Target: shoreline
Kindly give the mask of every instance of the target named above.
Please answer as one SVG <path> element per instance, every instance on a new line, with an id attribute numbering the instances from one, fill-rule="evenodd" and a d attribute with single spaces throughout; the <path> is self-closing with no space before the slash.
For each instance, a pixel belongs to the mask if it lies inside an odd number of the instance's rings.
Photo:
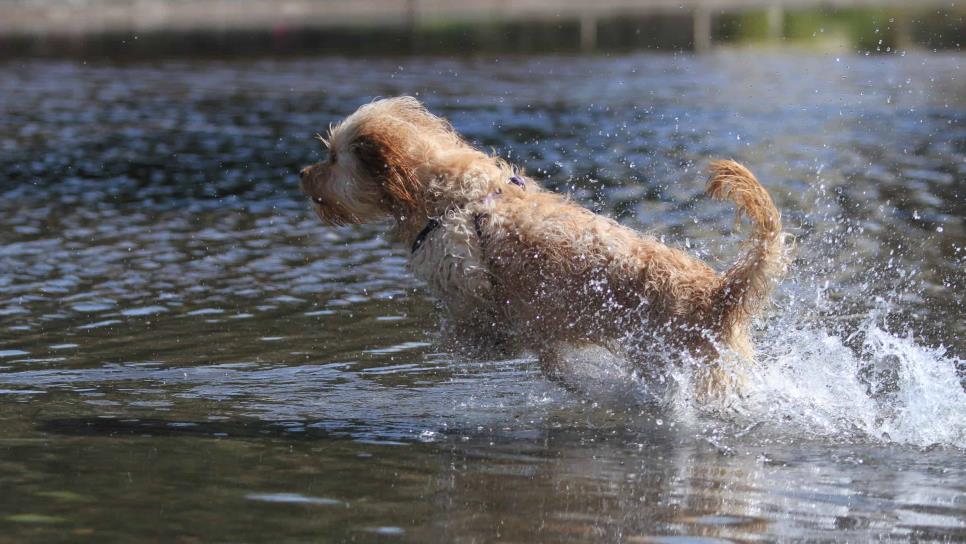
<path id="1" fill-rule="evenodd" d="M 193 55 L 308 54 L 374 54 L 587 52 L 655 49 L 705 52 L 720 44 L 835 40 L 857 50 L 880 52 L 876 47 L 897 48 L 959 49 L 966 34 L 966 6 L 931 0 L 909 7 L 901 0 L 788 0 L 779 5 L 763 0 L 603 0 L 594 3 L 584 0 L 474 0 L 457 4 L 438 0 L 362 0 L 347 2 L 320 0 L 213 0 L 183 1 L 91 0 L 72 2 L 48 0 L 22 0 L 4 5 L 0 19 L 0 57 L 35 56 L 67 56 L 144 57 Z"/>

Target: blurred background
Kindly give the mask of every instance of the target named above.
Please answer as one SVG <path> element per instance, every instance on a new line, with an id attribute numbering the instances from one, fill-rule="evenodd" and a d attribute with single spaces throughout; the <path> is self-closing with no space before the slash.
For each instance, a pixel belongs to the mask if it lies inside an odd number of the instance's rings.
<path id="1" fill-rule="evenodd" d="M 900 48 L 921 47 L 936 50 L 958 48 L 964 36 L 963 7 L 947 0 L 607 0 L 281 0 L 3 0 L 0 28 L 0 55 L 143 57 L 166 55 L 407 54 L 438 54 L 626 51 L 643 49 L 705 51 L 718 44 L 795 44 L 823 50 L 859 50 L 882 53 Z"/>

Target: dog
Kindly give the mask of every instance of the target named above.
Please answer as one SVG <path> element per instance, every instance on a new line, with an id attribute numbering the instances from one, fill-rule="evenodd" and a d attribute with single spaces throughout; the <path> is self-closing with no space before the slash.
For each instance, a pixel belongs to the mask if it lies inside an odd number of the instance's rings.
<path id="1" fill-rule="evenodd" d="M 581 207 L 564 196 L 545 189 L 510 163 L 474 148 L 444 119 L 431 113 L 414 97 L 395 97 L 366 104 L 318 138 L 328 151 L 328 159 L 300 170 L 300 184 L 322 222 L 331 225 L 390 220 L 393 237 L 408 254 L 412 270 L 443 303 L 455 330 L 476 338 L 494 338 L 513 348 L 537 353 L 542 370 L 551 378 L 561 378 L 561 354 L 569 348 L 592 345 L 622 349 L 646 349 L 656 341 L 703 362 L 698 387 L 708 393 L 722 392 L 731 382 L 719 363 L 723 354 L 749 361 L 753 350 L 749 332 L 750 319 L 759 313 L 786 267 L 787 235 L 782 232 L 781 216 L 770 196 L 747 168 L 731 160 L 713 161 L 707 192 L 713 199 L 730 199 L 754 226 L 742 257 L 721 275 L 699 259 Z"/>

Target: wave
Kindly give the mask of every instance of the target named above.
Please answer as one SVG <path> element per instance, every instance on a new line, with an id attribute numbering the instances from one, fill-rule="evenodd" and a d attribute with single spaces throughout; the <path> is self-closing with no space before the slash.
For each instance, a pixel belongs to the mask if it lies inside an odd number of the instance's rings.
<path id="1" fill-rule="evenodd" d="M 692 381 L 694 365 L 671 363 L 672 358 L 661 350 L 629 357 L 659 370 L 642 372 L 640 366 L 600 348 L 583 348 L 569 353 L 566 386 L 597 402 L 613 405 L 649 406 L 687 426 L 698 425 L 715 435 L 740 433 L 753 429 L 770 437 L 830 439 L 847 442 L 870 441 L 923 447 L 946 446 L 966 449 L 966 394 L 958 370 L 965 363 L 942 348 L 923 345 L 911 333 L 899 334 L 887 330 L 885 309 L 874 309 L 847 334 L 804 317 L 809 311 L 787 312 L 760 330 L 756 358 L 752 363 L 723 362 L 726 371 L 741 375 L 740 386 L 727 393 L 726 398 L 711 400 L 693 395 Z"/>

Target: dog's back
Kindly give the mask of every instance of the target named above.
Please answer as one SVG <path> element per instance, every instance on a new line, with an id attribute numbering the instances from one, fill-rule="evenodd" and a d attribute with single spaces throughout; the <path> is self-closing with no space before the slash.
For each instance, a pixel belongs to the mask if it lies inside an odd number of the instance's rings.
<path id="1" fill-rule="evenodd" d="M 718 341 L 742 355 L 751 355 L 746 332 L 748 321 L 760 309 L 784 266 L 784 244 L 779 213 L 768 195 L 747 169 L 732 161 L 714 162 L 708 190 L 712 197 L 732 199 L 755 226 L 751 239 L 752 245 L 731 269 L 720 276 L 699 259 L 576 205 L 563 196 L 547 192 L 516 192 L 486 204 L 474 213 L 484 218 L 479 229 L 480 252 L 494 280 L 494 300 L 509 322 L 517 323 L 529 344 L 559 341 L 601 343 L 625 336 L 629 330 L 646 327 L 663 333 L 668 342 L 701 351 Z"/>

